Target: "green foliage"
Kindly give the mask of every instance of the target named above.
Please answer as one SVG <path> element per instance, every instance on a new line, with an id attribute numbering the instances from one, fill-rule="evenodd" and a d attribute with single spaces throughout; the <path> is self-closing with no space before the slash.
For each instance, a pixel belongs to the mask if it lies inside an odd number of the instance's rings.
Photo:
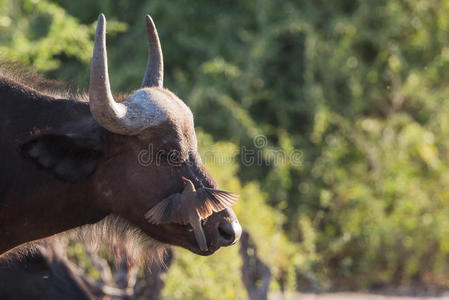
<path id="1" fill-rule="evenodd" d="M 425 287 L 449 287 L 449 281 L 444 276 L 449 270 L 449 181 L 448 175 L 449 131 L 448 76 L 446 72 L 449 64 L 449 3 L 441 0 L 339 1 L 185 1 L 138 1 L 0 0 L 0 53 L 5 57 L 32 65 L 54 78 L 76 81 L 86 89 L 95 20 L 101 10 L 108 18 L 108 48 L 112 87 L 117 91 L 128 92 L 138 87 L 146 64 L 144 13 L 151 13 L 158 27 L 164 53 L 166 72 L 166 85 L 187 102 L 194 112 L 197 126 L 201 128 L 200 147 L 207 166 L 223 187 L 243 195 L 235 209 L 243 225 L 255 237 L 263 260 L 272 268 L 274 279 L 272 289 L 288 288 L 340 289 L 419 284 Z M 214 257 L 202 258 L 178 249 L 175 264 L 170 270 L 165 296 L 176 299 L 232 299 L 244 297 L 239 273 L 240 263 L 237 247 L 220 250 Z M 264 163 L 247 165 L 242 163 L 242 148 L 259 151 Z M 279 151 L 289 158 L 300 150 L 302 163 L 279 160 L 275 154 Z M 251 140 L 258 135 L 266 135 L 268 144 L 258 149 Z"/>
<path id="2" fill-rule="evenodd" d="M 42 71 L 48 71 L 60 67 L 60 61 L 57 56 L 63 54 L 80 60 L 80 61 L 88 63 L 91 56 L 92 46 L 89 42 L 89 31 L 88 27 L 84 25 L 80 25 L 76 18 L 71 17 L 60 7 L 49 1 L 37 1 L 25 0 L 23 1 L 9 1 L 2 3 L 2 26 L 0 27 L 1 41 L 2 45 L 0 49 L 3 55 L 13 60 L 18 60 L 26 64 L 31 64 L 38 69 Z M 21 18 L 15 18 L 16 14 L 21 16 Z"/>

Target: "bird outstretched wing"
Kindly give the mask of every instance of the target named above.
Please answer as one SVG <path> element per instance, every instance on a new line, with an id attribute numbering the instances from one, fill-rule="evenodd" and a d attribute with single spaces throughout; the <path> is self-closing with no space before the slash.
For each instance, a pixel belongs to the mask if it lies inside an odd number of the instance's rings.
<path id="1" fill-rule="evenodd" d="M 154 206 L 145 214 L 145 218 L 149 223 L 154 224 L 165 224 L 169 223 L 188 224 L 189 222 L 189 218 L 188 213 L 185 208 L 186 202 L 183 194 L 175 193 L 166 198 Z"/>
<path id="2" fill-rule="evenodd" d="M 196 191 L 197 211 L 201 218 L 206 218 L 214 212 L 218 212 L 225 209 L 230 207 L 238 200 L 239 196 L 235 194 L 228 192 L 220 190 L 209 188 L 201 188 Z"/>

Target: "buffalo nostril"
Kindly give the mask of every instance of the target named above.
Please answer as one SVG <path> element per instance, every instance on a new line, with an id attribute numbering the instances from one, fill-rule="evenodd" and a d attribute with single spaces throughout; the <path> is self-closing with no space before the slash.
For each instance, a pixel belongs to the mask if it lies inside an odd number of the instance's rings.
<path id="1" fill-rule="evenodd" d="M 220 235 L 224 240 L 228 242 L 228 241 L 232 241 L 234 238 L 234 234 L 233 232 L 230 224 L 219 225 L 218 230 Z"/>
<path id="2" fill-rule="evenodd" d="M 240 238 L 242 231 L 240 224 L 235 221 L 231 223 L 227 223 L 229 222 L 219 224 L 218 228 L 218 232 L 219 234 L 226 246 L 231 245 L 237 242 Z"/>

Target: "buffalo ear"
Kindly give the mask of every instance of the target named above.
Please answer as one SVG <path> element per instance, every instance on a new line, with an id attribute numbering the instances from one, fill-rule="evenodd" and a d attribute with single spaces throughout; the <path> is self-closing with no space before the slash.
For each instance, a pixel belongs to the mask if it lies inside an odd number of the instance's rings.
<path id="1" fill-rule="evenodd" d="M 21 147 L 21 151 L 25 158 L 30 159 L 41 168 L 49 172 L 57 178 L 67 182 L 76 183 L 81 181 L 90 175 L 95 171 L 98 159 L 102 156 L 102 141 L 75 135 L 57 135 L 49 134 L 37 137 L 25 143 Z"/>

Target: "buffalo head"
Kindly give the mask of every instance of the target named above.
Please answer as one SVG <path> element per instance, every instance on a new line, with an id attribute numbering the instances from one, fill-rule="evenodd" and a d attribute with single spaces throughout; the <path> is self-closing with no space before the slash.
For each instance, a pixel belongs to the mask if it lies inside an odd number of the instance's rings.
<path id="1" fill-rule="evenodd" d="M 208 251 L 201 251 L 195 240 L 191 226 L 174 224 L 160 225 L 149 224 L 144 217 L 145 212 L 171 194 L 181 192 L 183 188 L 182 176 L 189 177 L 197 188 L 204 187 L 216 188 L 217 184 L 205 168 L 198 153 L 192 113 L 185 103 L 174 94 L 163 87 L 163 60 L 161 48 L 156 28 L 150 16 L 145 17 L 149 43 L 149 56 L 145 75 L 141 87 L 125 100 L 120 102 L 115 101 L 112 95 L 109 80 L 105 37 L 106 29 L 106 18 L 101 14 L 98 19 L 91 69 L 89 92 L 89 105 L 92 116 L 107 132 L 107 146 L 104 154 L 98 163 L 90 181 L 95 191 L 97 204 L 107 210 L 124 218 L 141 229 L 144 233 L 161 242 L 180 246 L 202 255 L 210 255 L 220 247 L 232 245 L 240 238 L 241 228 L 232 209 L 226 209 L 207 218 L 202 223 L 208 245 Z"/>

